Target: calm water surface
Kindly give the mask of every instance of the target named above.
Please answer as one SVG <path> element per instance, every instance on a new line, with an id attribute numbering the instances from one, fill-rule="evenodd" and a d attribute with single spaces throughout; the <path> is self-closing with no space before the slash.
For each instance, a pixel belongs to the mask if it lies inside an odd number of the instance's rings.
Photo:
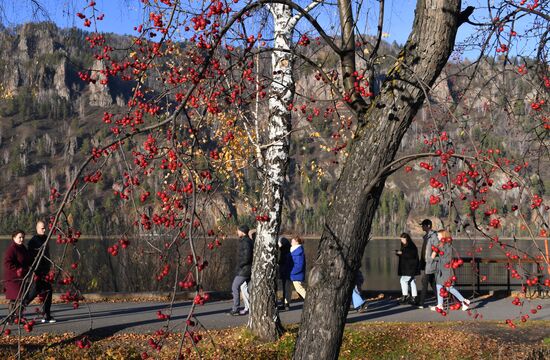
<path id="1" fill-rule="evenodd" d="M 147 291 L 170 290 L 174 279 L 168 277 L 159 283 L 155 278 L 164 264 L 163 260 L 147 254 L 137 254 L 131 251 L 125 252 L 121 250 L 116 258 L 108 255 L 106 249 L 117 241 L 93 240 L 80 240 L 77 246 L 78 252 L 70 247 L 67 253 L 69 260 L 78 258 L 80 253 L 80 263 L 76 276 L 83 291 Z M 365 279 L 364 290 L 396 290 L 400 289 L 397 271 L 398 258 L 394 253 L 394 249 L 399 249 L 400 243 L 398 239 L 378 239 L 369 241 L 363 257 L 362 268 Z M 224 241 L 222 246 L 215 252 L 206 251 L 210 256 L 210 265 L 204 274 L 205 289 L 223 291 L 230 289 L 235 267 L 237 247 L 237 239 L 229 239 Z M 476 254 L 476 257 L 491 258 L 505 258 L 504 252 L 498 248 L 488 249 L 488 240 L 477 241 L 474 248 L 471 240 L 455 240 L 453 244 L 456 252 L 463 257 L 472 256 L 475 248 L 483 248 L 482 252 Z M 492 282 L 506 284 L 506 275 L 505 264 L 486 264 L 481 267 L 480 272 Z M 313 263 L 318 244 L 318 239 L 305 239 L 304 244 L 308 269 Z M 544 241 L 521 240 L 517 243 L 519 248 L 531 254 L 538 254 L 537 245 L 544 251 Z M 457 274 L 460 283 L 472 283 L 472 273 L 470 264 L 465 264 Z M 51 250 L 54 260 L 60 256 L 62 247 L 53 243 Z M 11 240 L 0 240 L 0 253 L 2 257 Z M 420 250 L 421 238 L 414 240 Z M 199 253 L 205 248 L 205 244 L 199 245 Z M 65 291 L 59 285 L 56 291 Z M 0 266 L 0 277 L 4 269 Z M 500 288 L 492 286 L 488 289 Z M 134 241 L 131 246 L 136 246 Z"/>

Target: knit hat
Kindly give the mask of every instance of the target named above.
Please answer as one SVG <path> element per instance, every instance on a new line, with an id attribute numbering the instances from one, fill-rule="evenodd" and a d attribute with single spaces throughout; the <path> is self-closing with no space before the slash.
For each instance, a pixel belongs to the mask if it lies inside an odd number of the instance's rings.
<path id="1" fill-rule="evenodd" d="M 240 225 L 238 228 L 238 230 L 242 232 L 247 235 L 248 235 L 249 231 L 249 227 L 246 225 Z"/>
<path id="2" fill-rule="evenodd" d="M 418 225 L 425 226 L 423 225 L 429 226 L 431 227 L 432 225 L 432 221 L 429 219 L 425 219 Z"/>

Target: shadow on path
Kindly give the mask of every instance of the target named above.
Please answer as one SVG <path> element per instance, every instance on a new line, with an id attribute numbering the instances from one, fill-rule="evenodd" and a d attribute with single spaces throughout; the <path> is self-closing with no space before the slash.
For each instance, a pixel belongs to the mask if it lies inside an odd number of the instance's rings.
<path id="1" fill-rule="evenodd" d="M 118 316 L 131 315 L 135 313 L 146 312 L 151 312 L 159 310 L 166 310 L 169 308 L 169 304 L 152 304 L 148 306 L 130 307 L 132 308 L 113 310 L 111 309 L 95 311 L 93 310 L 93 306 L 90 306 L 90 312 L 93 319 L 103 317 Z M 82 306 L 82 312 L 65 320 L 61 320 L 64 322 L 70 322 L 82 319 L 88 319 L 90 315 L 86 310 L 86 306 Z M 171 309 L 177 309 L 183 307 L 190 306 L 191 302 L 187 301 L 182 303 L 174 303 Z M 56 309 L 52 309 L 52 316 L 57 314 L 65 311 L 69 311 L 73 310 L 72 307 L 69 307 L 60 311 Z"/>
<path id="2" fill-rule="evenodd" d="M 371 320 L 387 316 L 392 315 L 403 313 L 415 310 L 419 310 L 416 306 L 406 305 L 402 305 L 397 302 L 393 300 L 388 301 L 386 300 L 381 300 L 377 301 L 369 302 L 368 308 L 366 312 L 360 315 L 349 318 L 349 314 L 346 323 L 354 323 L 363 321 L 367 320 Z"/>

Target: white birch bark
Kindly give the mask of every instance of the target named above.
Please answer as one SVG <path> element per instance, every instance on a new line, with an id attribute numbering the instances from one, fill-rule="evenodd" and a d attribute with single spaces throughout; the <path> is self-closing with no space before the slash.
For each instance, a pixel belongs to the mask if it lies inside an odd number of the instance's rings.
<path id="1" fill-rule="evenodd" d="M 281 4 L 270 4 L 270 10 L 274 20 L 274 50 L 272 54 L 272 70 L 273 78 L 269 94 L 269 114 L 267 132 L 267 145 L 262 153 L 263 167 L 263 182 L 261 200 L 258 212 L 262 215 L 268 215 L 269 220 L 265 222 L 258 222 L 250 291 L 251 299 L 251 308 L 248 326 L 255 335 L 263 339 L 271 341 L 276 339 L 283 333 L 277 309 L 275 288 L 278 276 L 277 271 L 277 256 L 278 250 L 277 237 L 280 229 L 282 208 L 284 197 L 285 178 L 287 174 L 289 158 L 291 120 L 291 112 L 288 105 L 294 101 L 295 87 L 293 73 L 293 66 L 295 59 L 291 49 L 294 26 L 297 21 L 289 7 Z"/>

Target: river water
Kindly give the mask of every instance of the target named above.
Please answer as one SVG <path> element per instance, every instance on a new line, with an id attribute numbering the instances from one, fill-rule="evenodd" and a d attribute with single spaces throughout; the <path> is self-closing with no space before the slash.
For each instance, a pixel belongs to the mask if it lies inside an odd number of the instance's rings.
<path id="1" fill-rule="evenodd" d="M 80 240 L 76 247 L 68 246 L 65 255 L 65 269 L 73 262 L 79 261 L 78 269 L 72 271 L 77 279 L 79 288 L 85 292 L 112 292 L 169 291 L 174 283 L 175 266 L 173 260 L 154 252 L 145 243 L 144 239 L 132 240 L 128 250 L 119 250 L 119 255 L 115 257 L 108 254 L 107 247 L 116 243 L 115 239 L 103 240 Z M 400 290 L 397 272 L 398 257 L 393 252 L 400 247 L 398 238 L 372 239 L 368 244 L 363 257 L 362 268 L 365 279 L 363 290 Z M 236 263 L 237 239 L 228 239 L 223 241 L 222 246 L 213 250 L 207 248 L 207 241 L 199 241 L 197 252 L 209 260 L 209 265 L 203 273 L 205 289 L 216 291 L 229 291 Z M 489 249 L 487 240 L 479 240 L 474 243 L 470 240 L 455 239 L 453 243 L 455 254 L 464 257 L 474 257 L 497 259 L 506 258 L 504 251 L 499 248 Z M 482 278 L 486 276 L 485 282 L 502 285 L 485 286 L 490 290 L 502 288 L 507 282 L 506 263 L 499 264 L 482 264 L 479 271 Z M 544 252 L 544 241 L 521 240 L 516 243 L 518 248 L 532 255 L 540 253 L 537 246 Z M 304 246 L 308 270 L 314 261 L 319 239 L 305 239 Z M 464 284 L 475 282 L 471 265 L 465 264 L 457 273 L 462 288 L 472 289 Z M 170 274 L 158 282 L 156 278 L 166 263 L 171 263 Z M 52 257 L 59 260 L 64 247 L 54 243 L 51 247 Z M 4 253 L 11 240 L 0 240 L 0 255 Z M 189 267 L 183 266 L 180 271 L 179 281 L 188 271 Z M 529 272 L 534 268 L 532 264 L 527 264 L 523 267 Z M 56 284 L 56 291 L 65 291 L 66 287 Z M 419 238 L 414 240 L 419 248 L 422 240 Z M 0 266 L 0 277 L 4 269 Z M 520 284 L 517 280 L 511 284 Z"/>

